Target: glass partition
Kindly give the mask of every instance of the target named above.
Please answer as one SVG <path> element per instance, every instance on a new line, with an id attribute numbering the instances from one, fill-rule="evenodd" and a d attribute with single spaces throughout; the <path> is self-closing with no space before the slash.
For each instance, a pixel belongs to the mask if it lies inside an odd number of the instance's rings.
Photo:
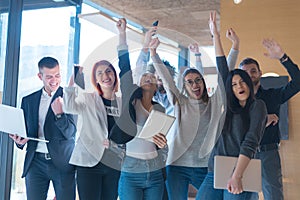
<path id="1" fill-rule="evenodd" d="M 0 14 L 0 104 L 2 104 L 3 86 L 4 80 L 4 76 L 5 58 L 6 49 L 7 33 L 8 15 L 7 13 L 4 13 Z"/>

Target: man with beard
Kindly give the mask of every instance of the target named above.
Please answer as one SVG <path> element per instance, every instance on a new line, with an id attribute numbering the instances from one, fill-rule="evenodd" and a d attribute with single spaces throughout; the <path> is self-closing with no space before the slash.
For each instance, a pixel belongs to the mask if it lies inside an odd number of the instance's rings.
<path id="1" fill-rule="evenodd" d="M 262 181 L 264 200 L 283 200 L 283 190 L 282 179 L 281 164 L 279 152 L 280 134 L 278 122 L 278 118 L 280 109 L 280 105 L 284 103 L 300 91 L 300 72 L 298 66 L 291 61 L 291 60 L 276 41 L 268 39 L 264 39 L 263 46 L 269 51 L 265 55 L 270 58 L 279 60 L 282 65 L 284 66 L 291 77 L 291 81 L 284 86 L 279 88 L 264 89 L 259 82 L 262 75 L 258 62 L 252 58 L 246 58 L 240 63 L 239 68 L 245 70 L 251 78 L 254 85 L 254 92 L 257 99 L 261 99 L 266 103 L 268 114 L 268 119 L 262 140 L 261 141 L 256 156 L 262 163 Z"/>

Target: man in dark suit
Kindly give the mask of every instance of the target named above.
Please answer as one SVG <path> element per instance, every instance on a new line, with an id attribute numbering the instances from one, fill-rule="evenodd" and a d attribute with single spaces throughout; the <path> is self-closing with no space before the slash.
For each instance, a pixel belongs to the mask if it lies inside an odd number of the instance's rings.
<path id="1" fill-rule="evenodd" d="M 15 141 L 18 148 L 23 149 L 27 142 L 27 149 L 22 177 L 25 177 L 27 196 L 27 200 L 46 200 L 50 181 L 51 180 L 53 184 L 57 200 L 75 200 L 75 170 L 73 166 L 69 164 L 69 160 L 74 147 L 75 141 L 76 126 L 72 115 L 63 113 L 62 104 L 62 100 L 63 90 L 60 86 L 61 78 L 59 64 L 57 60 L 51 57 L 44 57 L 38 62 L 39 71 L 38 76 L 43 82 L 44 87 L 41 89 L 23 98 L 21 107 L 24 112 L 27 134 L 28 137 L 34 137 L 48 140 L 48 143 L 35 141 L 22 138 L 15 135 L 9 135 Z"/>

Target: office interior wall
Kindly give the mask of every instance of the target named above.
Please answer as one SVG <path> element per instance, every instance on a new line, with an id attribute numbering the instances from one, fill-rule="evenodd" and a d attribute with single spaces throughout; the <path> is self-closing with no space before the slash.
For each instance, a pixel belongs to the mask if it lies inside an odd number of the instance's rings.
<path id="1" fill-rule="evenodd" d="M 236 31 L 240 38 L 240 54 L 238 60 L 239 63 L 244 57 L 252 57 L 259 62 L 263 73 L 274 72 L 283 76 L 288 74 L 284 67 L 276 60 L 272 60 L 264 56 L 263 53 L 266 52 L 262 45 L 263 38 L 272 38 L 279 42 L 284 50 L 292 59 L 296 64 L 300 64 L 300 43 L 299 39 L 300 33 L 300 25 L 299 21 L 300 15 L 299 11 L 300 5 L 300 1 L 296 0 L 244 0 L 238 5 L 234 4 L 233 1 L 221 0 L 221 9 L 220 13 L 221 25 L 221 36 L 224 46 L 225 52 L 229 51 L 231 44 L 225 37 L 226 30 L 231 27 Z M 300 136 L 299 132 L 300 126 L 300 94 L 298 94 L 289 101 L 289 140 L 282 141 L 280 151 L 283 170 L 284 192 L 285 200 L 295 200 L 300 199 L 300 194 L 299 190 L 300 184 L 300 173 L 297 169 L 300 163 L 300 147 Z"/>

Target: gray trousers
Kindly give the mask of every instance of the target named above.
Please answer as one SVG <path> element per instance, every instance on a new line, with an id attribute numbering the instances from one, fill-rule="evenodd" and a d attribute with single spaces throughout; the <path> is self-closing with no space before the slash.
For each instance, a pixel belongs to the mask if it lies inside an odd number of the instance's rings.
<path id="1" fill-rule="evenodd" d="M 284 199 L 283 194 L 282 173 L 281 168 L 281 161 L 278 149 L 271 149 L 273 150 L 261 151 L 257 153 L 256 154 L 256 158 L 260 159 L 262 164 L 262 188 L 263 192 L 264 200 L 282 200 Z"/>

